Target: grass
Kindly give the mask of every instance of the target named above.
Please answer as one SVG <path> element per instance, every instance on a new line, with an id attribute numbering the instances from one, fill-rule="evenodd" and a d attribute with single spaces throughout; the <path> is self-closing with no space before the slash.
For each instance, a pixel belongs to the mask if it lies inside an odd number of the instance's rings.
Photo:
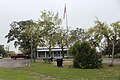
<path id="1" fill-rule="evenodd" d="M 70 62 L 65 63 L 63 68 L 58 68 L 55 63 L 50 64 L 46 64 L 43 62 L 39 61 L 39 62 L 34 63 L 29 67 L 22 68 L 10 69 L 0 68 L 0 80 L 120 80 L 120 65 L 116 65 L 113 67 L 108 67 L 108 64 L 104 64 L 103 67 L 104 68 L 98 69 L 79 69 L 73 68 L 69 65 L 73 64 Z"/>
<path id="2" fill-rule="evenodd" d="M 0 80 L 37 80 L 35 79 L 25 72 L 16 70 L 17 69 L 12 69 L 0 68 Z"/>

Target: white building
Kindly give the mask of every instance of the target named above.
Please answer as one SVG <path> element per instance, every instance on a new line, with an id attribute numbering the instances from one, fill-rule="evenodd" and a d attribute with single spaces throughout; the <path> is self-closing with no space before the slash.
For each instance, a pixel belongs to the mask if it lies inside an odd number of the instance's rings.
<path id="1" fill-rule="evenodd" d="M 49 53 L 49 49 L 46 47 L 37 47 L 37 59 L 39 59 L 47 57 L 52 57 L 57 58 L 58 57 L 62 57 L 62 49 L 59 47 L 52 47 L 51 50 L 51 56 Z M 65 58 L 67 55 L 67 50 L 69 49 L 65 48 L 64 47 L 63 51 Z"/>

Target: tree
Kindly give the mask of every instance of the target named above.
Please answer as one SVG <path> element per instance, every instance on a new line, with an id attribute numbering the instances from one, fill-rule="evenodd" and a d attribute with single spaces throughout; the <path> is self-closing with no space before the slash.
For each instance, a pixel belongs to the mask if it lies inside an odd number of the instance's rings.
<path id="1" fill-rule="evenodd" d="M 111 26 L 108 25 L 104 22 L 102 22 L 97 19 L 95 22 L 95 26 L 94 27 L 89 29 L 88 32 L 90 36 L 90 40 L 93 40 L 97 43 L 99 43 L 99 49 L 100 47 L 101 51 L 104 51 L 106 48 L 106 53 L 110 52 L 109 53 L 109 55 L 112 54 L 112 61 L 110 65 L 111 66 L 113 66 L 114 59 L 114 55 L 115 47 L 120 40 L 120 38 L 119 40 L 120 36 L 118 35 L 120 35 L 119 30 L 120 32 L 120 28 L 119 25 L 120 27 L 119 21 L 115 23 L 112 23 Z M 112 44 L 112 48 L 111 46 Z"/>
<path id="2" fill-rule="evenodd" d="M 100 68 L 102 65 L 102 60 L 100 55 L 98 54 L 97 53 L 95 48 L 92 48 L 89 42 L 84 41 L 82 42 L 77 42 L 72 46 L 70 47 L 69 52 L 70 53 L 73 55 L 74 61 L 74 67 L 81 68 L 86 68 L 84 69 L 89 68 Z"/>
<path id="3" fill-rule="evenodd" d="M 105 22 L 102 22 L 97 19 L 95 22 L 95 26 L 94 27 L 89 29 L 88 32 L 90 33 L 88 33 L 90 36 L 90 40 L 94 40 L 98 43 L 102 42 L 100 41 L 104 39 L 108 42 L 107 43 L 108 47 L 109 46 L 110 38 L 109 40 L 110 34 L 109 33 L 111 32 L 110 28 L 108 26 Z M 100 46 L 100 45 L 99 44 L 99 46 Z"/>
<path id="4" fill-rule="evenodd" d="M 56 44 L 56 40 L 55 42 L 56 38 L 55 38 L 57 31 L 56 33 L 57 29 L 59 29 L 60 26 L 62 21 L 61 20 L 59 17 L 58 13 L 55 13 L 51 11 L 49 11 L 43 10 L 45 11 L 41 11 L 41 16 L 39 20 L 40 27 L 41 25 L 43 28 L 44 33 L 43 31 L 44 38 L 43 36 L 43 38 L 45 42 L 45 44 L 49 49 L 49 58 L 51 55 L 51 47 L 55 45 Z"/>
<path id="5" fill-rule="evenodd" d="M 80 42 L 85 41 L 85 34 L 84 29 L 80 28 L 76 28 L 75 30 L 71 30 L 69 34 L 69 38 L 68 41 L 70 45 L 72 45 L 76 42 L 79 41 Z"/>
<path id="6" fill-rule="evenodd" d="M 67 35 L 65 31 L 66 30 L 60 29 L 58 32 L 57 37 L 56 35 L 56 39 L 58 42 L 58 46 L 60 46 L 62 50 L 62 53 L 61 51 L 62 54 L 63 59 L 64 57 L 64 47 L 67 47 Z"/>
<path id="7" fill-rule="evenodd" d="M 120 21 L 116 22 L 111 24 L 112 30 L 111 36 L 110 39 L 111 37 L 112 49 L 112 60 L 110 64 L 110 66 L 113 66 L 114 59 L 114 55 L 115 47 L 118 43 L 120 40 Z"/>
<path id="8" fill-rule="evenodd" d="M 9 57 L 16 55 L 17 54 L 13 51 L 6 51 L 7 55 L 6 53 L 6 56 Z"/>
<path id="9" fill-rule="evenodd" d="M 42 40 L 38 37 L 41 36 L 42 36 L 41 31 L 41 26 L 38 26 L 38 23 L 33 21 L 34 20 L 28 20 L 24 21 L 15 22 L 17 21 L 15 21 L 10 24 L 11 28 L 9 31 L 9 33 L 4 37 L 8 38 L 7 42 L 10 43 L 8 42 L 15 41 L 14 43 L 15 47 L 17 46 L 21 46 L 19 48 L 25 52 L 26 54 L 30 55 L 30 53 L 32 50 L 30 49 L 34 49 L 40 44 L 38 43 L 42 43 Z"/>
<path id="10" fill-rule="evenodd" d="M 45 43 L 42 42 L 45 42 L 41 39 L 42 35 L 42 27 L 38 25 L 38 23 L 37 22 L 33 22 L 31 19 L 26 26 L 25 31 L 24 29 L 23 35 L 25 38 L 27 36 L 29 40 L 30 48 L 29 50 L 31 50 L 31 59 L 33 56 L 34 60 L 35 63 L 35 60 L 36 54 L 34 53 L 37 53 L 36 49 L 37 51 L 37 46 Z M 26 49 L 24 48 L 23 47 L 24 47 L 24 43 L 23 42 L 23 46 L 22 49 Z M 26 41 L 25 39 L 24 41 Z M 26 43 L 25 45 L 27 45 Z M 25 35 L 26 36 L 24 36 L 24 35 Z"/>
<path id="11" fill-rule="evenodd" d="M 39 20 L 39 21 L 36 22 L 32 20 L 20 21 L 19 22 L 15 21 L 10 24 L 11 28 L 9 31 L 9 33 L 4 37 L 8 38 L 7 42 L 10 43 L 8 42 L 14 41 L 15 48 L 17 46 L 21 46 L 19 47 L 20 49 L 20 50 L 29 55 L 30 55 L 30 50 L 31 52 L 31 56 L 34 55 L 35 58 L 35 54 L 33 54 L 32 53 L 34 50 L 34 53 L 38 45 L 39 46 L 45 46 L 43 45 L 49 46 L 49 52 L 51 55 L 51 46 L 54 46 L 56 44 L 55 37 L 56 30 L 58 29 L 61 23 L 61 19 L 59 18 L 58 13 L 55 13 L 51 11 L 47 11 L 43 10 L 45 11 L 41 11 L 41 16 Z"/>
<path id="12" fill-rule="evenodd" d="M 6 57 L 4 56 L 7 54 L 5 50 L 4 49 L 4 45 L 0 45 L 0 56 Z"/>

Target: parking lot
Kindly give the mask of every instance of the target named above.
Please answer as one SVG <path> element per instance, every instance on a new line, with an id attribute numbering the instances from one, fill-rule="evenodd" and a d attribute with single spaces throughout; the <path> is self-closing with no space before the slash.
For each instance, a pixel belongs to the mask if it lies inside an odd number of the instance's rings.
<path id="1" fill-rule="evenodd" d="M 10 68 L 23 67 L 31 65 L 30 64 L 30 60 L 29 59 L 25 59 L 21 58 L 14 60 L 10 58 L 2 58 L 4 59 L 0 59 L 0 68 Z M 103 63 L 110 63 L 112 61 L 110 59 L 108 60 L 109 59 L 105 60 L 107 59 L 103 59 Z M 118 60 L 114 60 L 114 64 L 120 64 L 120 59 L 116 59 Z M 66 61 L 65 59 L 64 64 Z"/>
<path id="2" fill-rule="evenodd" d="M 11 68 L 22 67 L 29 66 L 29 62 L 30 63 L 28 59 L 24 59 L 20 58 L 21 59 L 14 60 L 10 58 L 2 58 L 4 59 L 0 59 L 0 67 L 7 68 Z"/>

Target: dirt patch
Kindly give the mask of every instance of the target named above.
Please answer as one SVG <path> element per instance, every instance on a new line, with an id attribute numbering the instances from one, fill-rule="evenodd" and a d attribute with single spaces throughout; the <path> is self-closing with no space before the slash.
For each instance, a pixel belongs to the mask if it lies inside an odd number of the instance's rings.
<path id="1" fill-rule="evenodd" d="M 30 72 L 30 74 L 34 77 L 39 77 L 44 78 L 50 80 L 56 80 L 56 78 L 55 77 L 42 74 L 41 74 L 34 72 Z"/>

